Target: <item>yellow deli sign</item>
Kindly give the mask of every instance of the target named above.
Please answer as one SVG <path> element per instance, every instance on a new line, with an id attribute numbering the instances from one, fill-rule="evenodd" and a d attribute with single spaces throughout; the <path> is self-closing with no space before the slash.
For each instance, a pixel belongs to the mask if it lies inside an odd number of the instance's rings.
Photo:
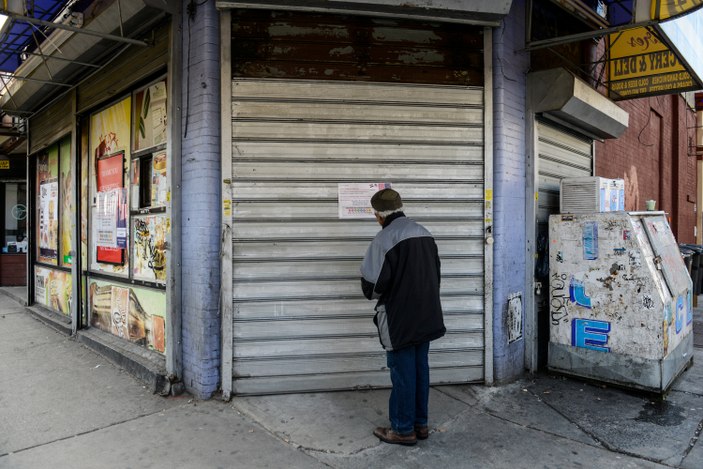
<path id="1" fill-rule="evenodd" d="M 10 161 L 8 160 L 0 160 L 0 169 L 7 170 L 11 169 L 10 168 Z"/>
<path id="2" fill-rule="evenodd" d="M 640 27 L 609 35 L 609 82 L 610 98 L 615 99 L 620 99 L 662 94 L 669 94 L 694 89 L 695 84 L 692 78 L 674 52 L 658 39 L 656 35 L 645 27 Z"/>
<path id="3" fill-rule="evenodd" d="M 651 3 L 651 19 L 656 20 L 665 20 L 686 13 L 695 8 L 703 4 L 703 0 L 653 0 Z"/>

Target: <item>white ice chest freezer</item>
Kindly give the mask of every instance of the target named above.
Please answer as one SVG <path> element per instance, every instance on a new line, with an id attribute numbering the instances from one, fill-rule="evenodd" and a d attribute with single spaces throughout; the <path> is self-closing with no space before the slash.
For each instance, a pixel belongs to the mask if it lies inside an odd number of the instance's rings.
<path id="1" fill-rule="evenodd" d="M 571 375 L 659 393 L 665 392 L 675 379 L 691 362 L 693 353 L 692 314 L 692 282 L 664 212 L 627 212 L 622 211 L 579 215 L 563 214 L 550 216 L 549 224 L 550 304 L 550 338 L 548 358 L 548 369 Z"/>

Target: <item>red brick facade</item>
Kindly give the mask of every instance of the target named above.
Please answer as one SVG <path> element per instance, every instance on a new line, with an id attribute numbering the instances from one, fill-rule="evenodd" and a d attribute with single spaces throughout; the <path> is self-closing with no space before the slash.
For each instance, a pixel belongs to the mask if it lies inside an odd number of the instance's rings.
<path id="1" fill-rule="evenodd" d="M 645 210 L 645 200 L 656 200 L 656 209 L 666 211 L 678 243 L 695 243 L 694 228 L 696 224 L 696 174 L 697 168 L 695 150 L 695 115 L 681 95 L 661 96 L 621 101 L 617 103 L 629 113 L 629 128 L 620 138 L 596 144 L 596 162 L 595 175 L 610 178 L 624 178 L 626 190 L 626 210 Z"/>

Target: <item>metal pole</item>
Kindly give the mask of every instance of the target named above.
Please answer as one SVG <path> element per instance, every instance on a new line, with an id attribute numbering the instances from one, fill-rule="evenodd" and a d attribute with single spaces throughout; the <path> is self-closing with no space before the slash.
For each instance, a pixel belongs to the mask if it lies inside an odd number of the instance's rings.
<path id="1" fill-rule="evenodd" d="M 167 131 L 168 167 L 169 186 L 171 191 L 171 197 L 168 213 L 171 219 L 171 229 L 168 235 L 169 247 L 166 251 L 167 261 L 166 305 L 167 322 L 166 349 L 166 369 L 168 374 L 179 378 L 183 378 L 182 341 L 182 309 L 181 302 L 182 286 L 181 263 L 182 252 L 181 221 L 182 208 L 181 203 L 181 164 L 182 88 L 181 78 L 182 74 L 182 39 L 181 35 L 182 15 L 180 9 L 171 16 L 168 74 L 167 75 L 169 119 Z"/>
<path id="2" fill-rule="evenodd" d="M 221 276 L 222 274 L 220 297 L 222 335 L 221 353 L 221 385 L 223 400 L 230 400 L 233 389 L 233 323 L 232 246 L 232 219 L 230 202 L 232 198 L 231 180 L 232 176 L 232 79 L 231 56 L 231 15 L 230 10 L 223 10 L 220 14 L 220 28 L 221 38 L 220 49 L 221 71 L 220 82 L 221 90 L 221 120 L 222 188 L 221 235 Z"/>

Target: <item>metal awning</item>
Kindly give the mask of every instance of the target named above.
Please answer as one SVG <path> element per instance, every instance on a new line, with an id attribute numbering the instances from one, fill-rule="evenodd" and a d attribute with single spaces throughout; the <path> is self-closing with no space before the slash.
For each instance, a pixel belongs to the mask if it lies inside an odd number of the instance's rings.
<path id="1" fill-rule="evenodd" d="M 548 49 L 558 56 L 557 47 L 586 40 L 609 39 L 609 45 L 603 48 L 603 55 L 594 61 L 575 67 L 591 75 L 600 67 L 603 71 L 622 58 L 637 60 L 640 65 L 650 61 L 657 66 L 648 70 L 642 65 L 637 76 L 627 76 L 618 80 L 604 79 L 601 72 L 595 87 L 604 86 L 613 99 L 623 99 L 703 89 L 703 36 L 699 33 L 703 27 L 703 0 L 692 0 L 684 3 L 673 0 L 605 0 L 596 3 L 603 6 L 602 15 L 607 21 L 601 25 L 590 24 L 589 30 L 533 40 L 532 30 L 541 26 L 529 23 L 525 51 Z M 610 56 L 615 44 L 620 40 L 619 49 L 631 40 L 619 38 L 645 32 L 650 38 L 642 48 L 639 42 L 632 43 L 624 55 Z M 550 0 L 554 4 L 583 19 L 573 6 L 592 5 L 584 0 Z M 669 60 L 670 68 L 658 66 L 657 57 L 670 53 L 676 60 Z M 529 11 L 539 4 L 539 0 L 529 0 Z M 662 43 L 657 49 L 649 48 L 650 43 Z M 633 91 L 636 84 L 641 91 Z M 649 81 L 650 76 L 657 79 Z M 640 84 L 640 79 L 647 84 Z"/>
<path id="2" fill-rule="evenodd" d="M 0 0 L 0 20 L 5 19 L 0 34 L 0 118 L 5 128 L 10 122 L 14 141 L 13 146 L 18 149 L 16 134 L 23 134 L 23 121 L 100 70 L 129 46 L 149 47 L 152 26 L 163 19 L 174 6 L 166 0 Z M 13 151 L 0 143 L 0 155 Z"/>
<path id="3" fill-rule="evenodd" d="M 34 44 L 37 40 L 42 41 L 44 32 L 39 27 L 33 24 L 14 20 L 10 17 L 5 16 L 5 23 L 0 29 L 5 32 L 0 33 L 0 72 L 13 73 L 20 66 L 22 53 Z M 67 2 L 63 0 L 34 0 L 31 11 L 26 13 L 33 18 L 44 21 L 53 21 Z M 4 5 L 0 2 L 0 11 Z M 0 17 L 0 22 L 4 21 Z"/>

